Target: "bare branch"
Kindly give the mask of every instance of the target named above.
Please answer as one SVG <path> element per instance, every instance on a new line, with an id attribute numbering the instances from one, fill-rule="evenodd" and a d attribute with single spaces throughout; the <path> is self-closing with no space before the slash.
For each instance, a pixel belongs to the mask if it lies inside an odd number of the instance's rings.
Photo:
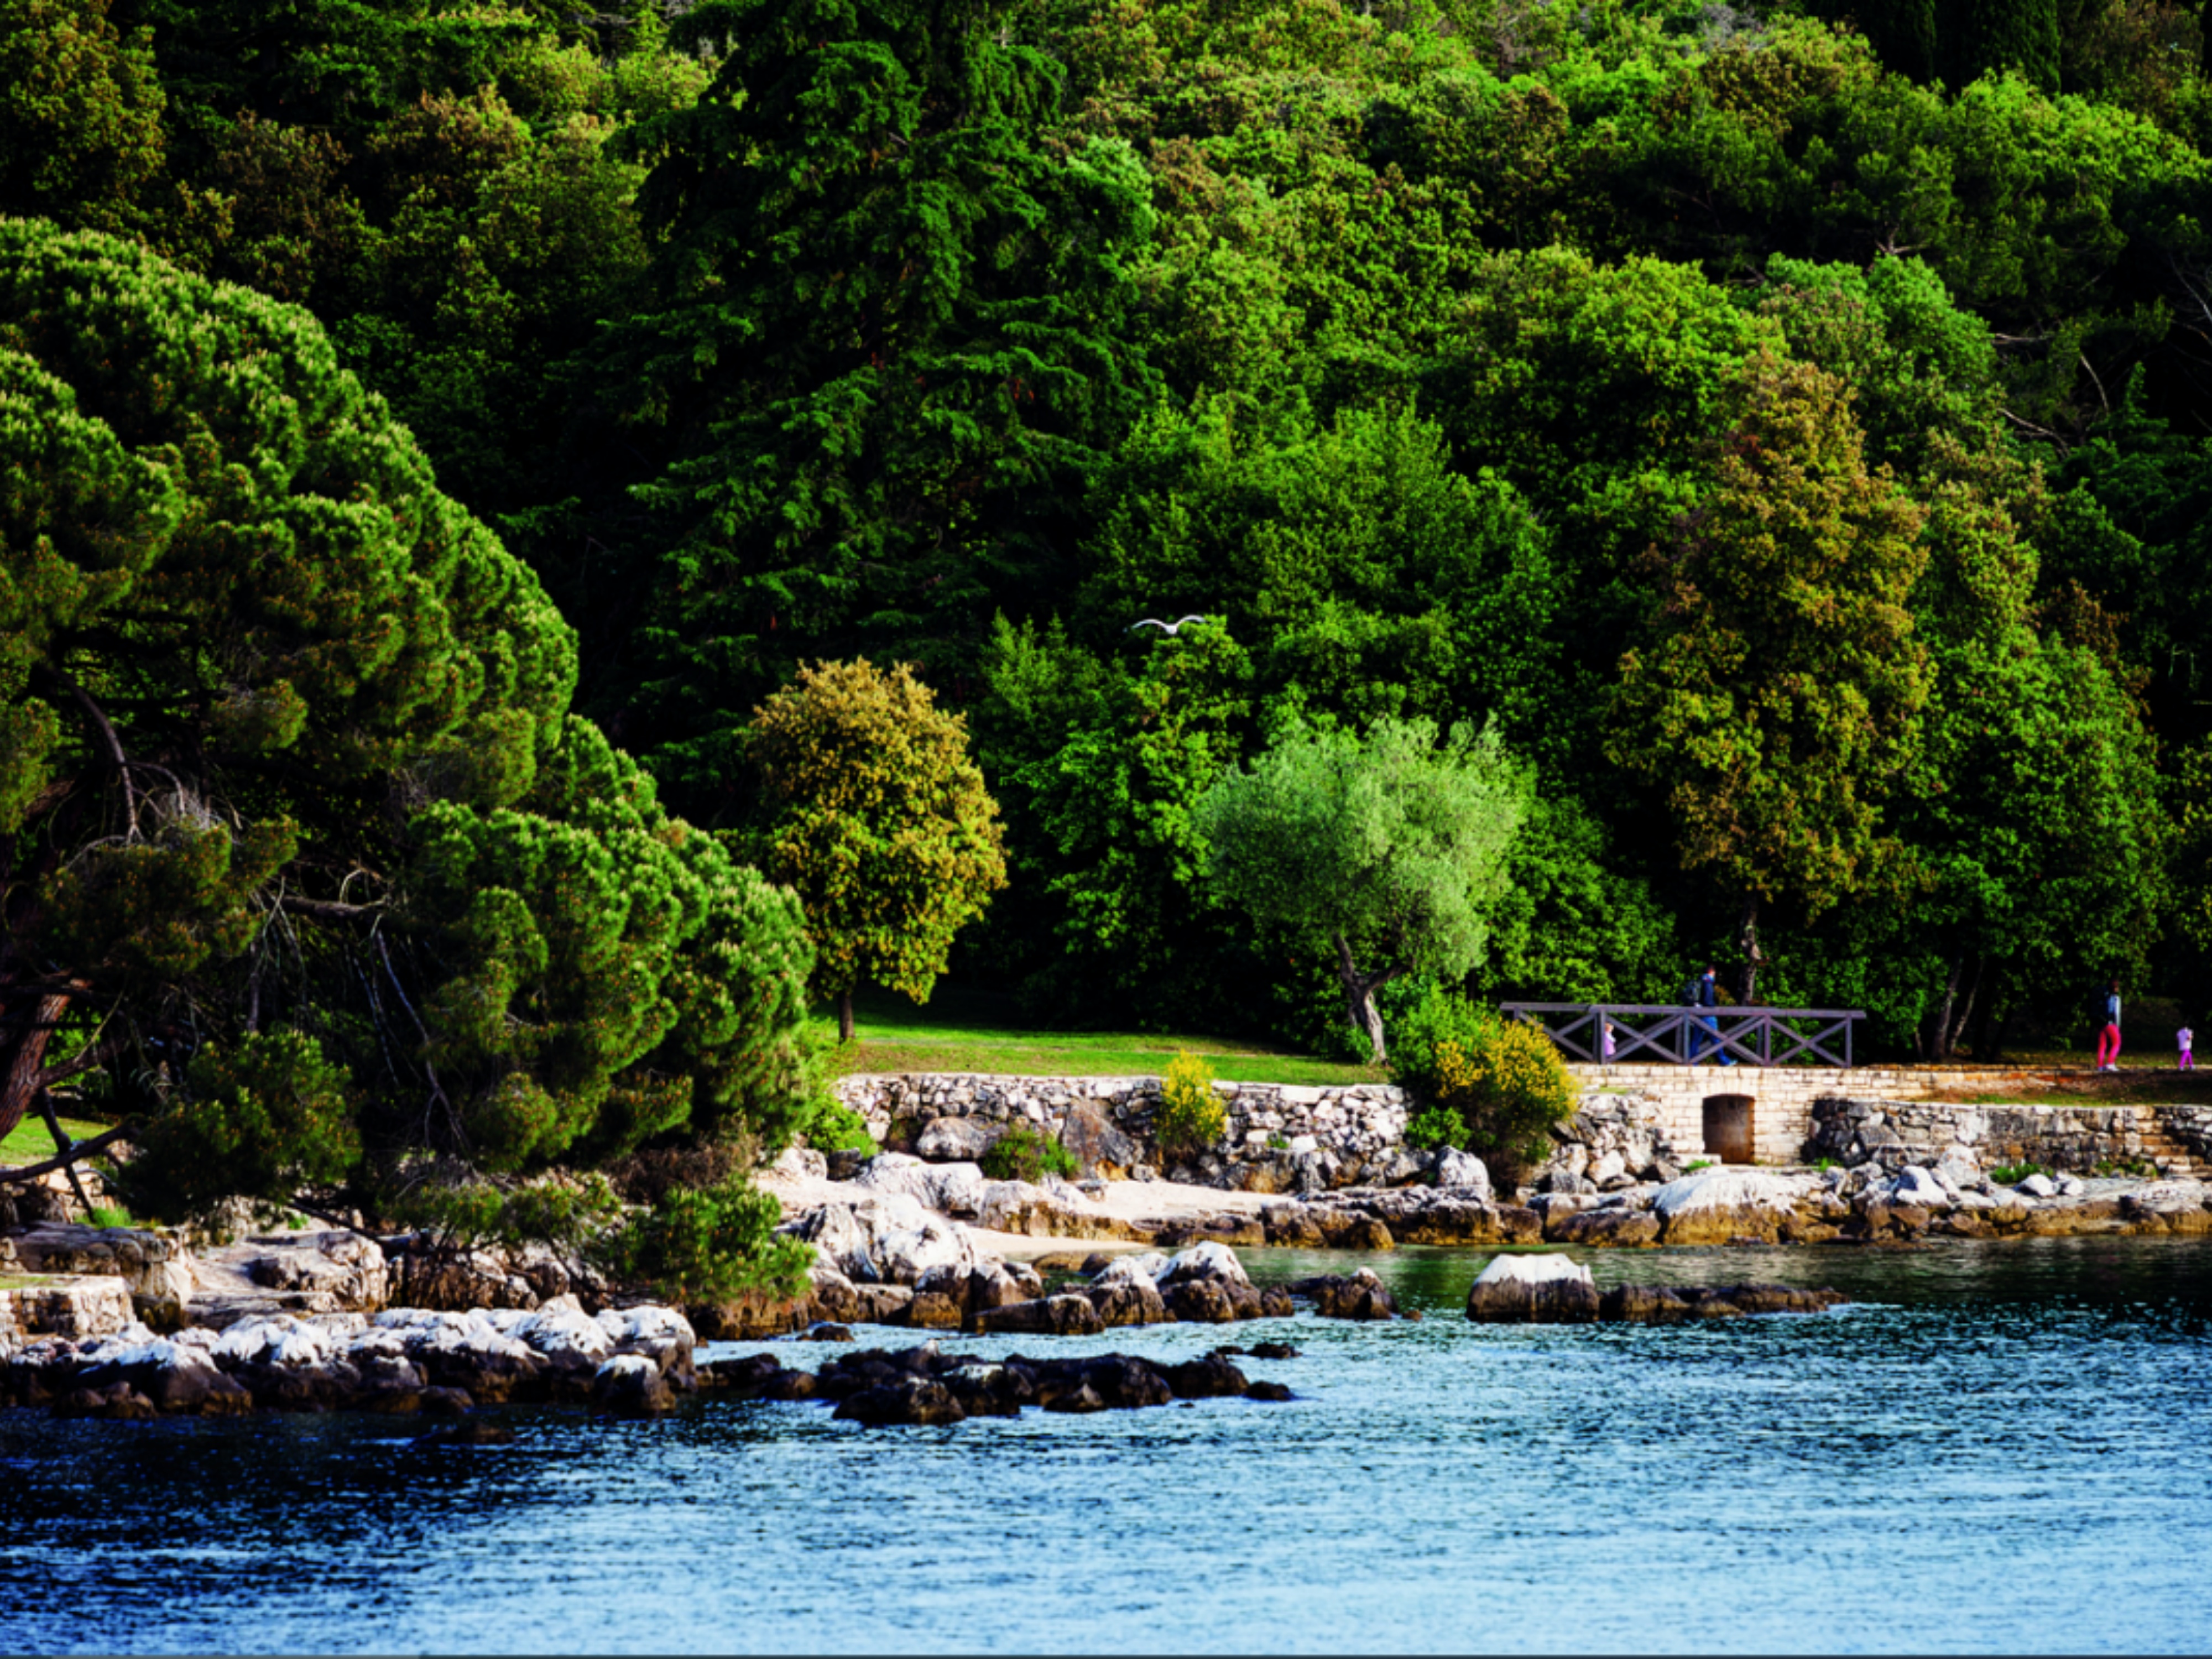
<path id="1" fill-rule="evenodd" d="M 364 905 L 311 899 L 287 893 L 277 900 L 277 908 L 288 913 L 322 921 L 350 921 L 382 915 L 385 907 L 383 900 Z"/>
<path id="2" fill-rule="evenodd" d="M 75 1143 L 70 1152 L 39 1164 L 0 1170 L 0 1185 L 25 1183 L 83 1160 L 116 1143 L 131 1139 L 131 1127 L 124 1124 L 88 1139 Z"/>

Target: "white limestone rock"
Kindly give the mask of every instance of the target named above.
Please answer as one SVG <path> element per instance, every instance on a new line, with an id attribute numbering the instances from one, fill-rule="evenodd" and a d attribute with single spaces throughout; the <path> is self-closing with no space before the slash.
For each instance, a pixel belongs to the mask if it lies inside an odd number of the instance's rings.
<path id="1" fill-rule="evenodd" d="M 1175 1255 L 1157 1281 L 1162 1288 L 1193 1281 L 1206 1281 L 1229 1285 L 1249 1285 L 1251 1281 L 1233 1250 L 1220 1243 L 1207 1240 Z"/>
<path id="2" fill-rule="evenodd" d="M 1492 1183 L 1486 1164 L 1480 1158 L 1462 1150 L 1447 1148 L 1438 1158 L 1436 1170 L 1436 1183 L 1438 1188 L 1470 1192 L 1486 1202 L 1493 1193 Z"/>
<path id="3" fill-rule="evenodd" d="M 1495 1256 L 1469 1289 L 1466 1316 L 1473 1322 L 1582 1322 L 1595 1319 L 1600 1301 L 1589 1269 L 1561 1252 Z"/>

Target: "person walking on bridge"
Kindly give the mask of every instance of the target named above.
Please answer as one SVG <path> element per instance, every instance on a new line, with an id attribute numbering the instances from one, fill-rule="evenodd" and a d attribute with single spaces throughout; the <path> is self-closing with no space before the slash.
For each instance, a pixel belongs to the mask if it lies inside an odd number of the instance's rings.
<path id="1" fill-rule="evenodd" d="M 2116 978 L 2112 981 L 2104 1001 L 2103 1024 L 2098 1037 L 2096 1070 L 2100 1073 L 2118 1073 L 2118 1061 L 2122 1048 L 2121 1016 L 2122 1007 L 2119 981 Z"/>

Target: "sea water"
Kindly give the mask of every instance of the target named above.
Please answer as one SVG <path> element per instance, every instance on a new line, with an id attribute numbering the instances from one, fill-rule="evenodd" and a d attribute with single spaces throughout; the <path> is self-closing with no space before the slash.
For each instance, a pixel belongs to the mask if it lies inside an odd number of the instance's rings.
<path id="1" fill-rule="evenodd" d="M 1486 1252 L 1407 1249 L 1375 1257 L 1248 1251 L 1263 1279 L 1371 1264 L 1425 1320 L 1358 1326 L 1313 1318 L 1118 1331 L 1094 1340 L 950 1338 L 944 1346 L 982 1358 L 1122 1350 L 1168 1361 L 1226 1343 L 1291 1340 L 1299 1358 L 1238 1362 L 1298 1397 L 870 1431 L 833 1420 L 827 1406 L 697 1401 L 661 1422 L 609 1422 L 551 1407 L 512 1410 L 510 1447 L 418 1449 L 407 1421 L 337 1415 L 126 1425 L 0 1412 L 0 1651 L 402 1651 L 2202 1650 L 2212 1639 L 2203 1591 L 2212 1537 L 2212 1242 L 2094 1238 L 1916 1249 L 1590 1252 L 1599 1282 L 1832 1284 L 1858 1299 L 1834 1312 L 1676 1327 L 1471 1327 L 1459 1310 Z M 778 1344 L 787 1363 L 812 1365 L 835 1349 Z M 863 1329 L 880 1346 L 916 1339 Z"/>

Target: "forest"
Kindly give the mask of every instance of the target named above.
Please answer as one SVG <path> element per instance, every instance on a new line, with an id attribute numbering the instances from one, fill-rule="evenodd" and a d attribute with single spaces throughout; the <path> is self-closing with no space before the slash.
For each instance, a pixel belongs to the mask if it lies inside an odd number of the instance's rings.
<path id="1" fill-rule="evenodd" d="M 145 1122 L 134 1206 L 162 1214 L 242 1187 L 528 1230 L 625 1198 L 657 1206 L 636 1246 L 668 1272 L 691 1226 L 768 1224 L 741 1166 L 803 1131 L 838 1133 L 803 1017 L 826 986 L 777 847 L 765 708 L 818 664 L 911 665 L 901 706 L 964 727 L 996 896 L 944 944 L 960 981 L 1012 994 L 1036 1024 L 1215 1030 L 1364 1058 L 1330 963 L 1210 881 L 1208 792 L 1277 746 L 1418 729 L 1513 757 L 1526 800 L 1477 939 L 1440 974 L 1473 998 L 1672 1002 L 1700 966 L 1770 1003 L 1866 1009 L 1883 1053 L 1981 1059 L 2076 1033 L 2107 981 L 2202 1014 L 2212 937 L 2212 52 L 2203 8 L 2158 0 L 0 0 L 0 814 L 6 1115 L 64 1082 Z M 1380 988 L 1386 1014 L 1436 990 L 1437 971 Z"/>

